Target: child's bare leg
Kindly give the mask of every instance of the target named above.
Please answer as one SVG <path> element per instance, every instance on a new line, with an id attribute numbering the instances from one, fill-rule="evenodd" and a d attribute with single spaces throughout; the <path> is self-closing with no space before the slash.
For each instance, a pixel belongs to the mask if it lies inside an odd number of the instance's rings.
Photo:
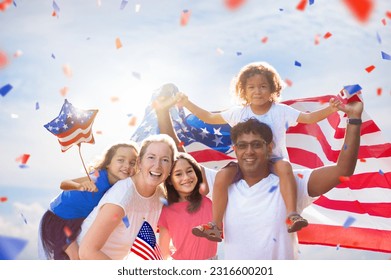
<path id="1" fill-rule="evenodd" d="M 280 191 L 282 195 L 286 208 L 288 214 L 292 212 L 296 212 L 297 192 L 297 187 L 293 172 L 291 165 L 288 161 L 282 159 L 275 162 L 274 165 L 275 174 L 279 177 L 280 183 Z"/>
<path id="2" fill-rule="evenodd" d="M 219 229 L 222 229 L 222 223 L 225 211 L 227 206 L 228 200 L 228 188 L 232 183 L 237 171 L 237 168 L 232 166 L 228 166 L 217 172 L 214 184 L 212 196 L 213 208 L 213 221 Z"/>
<path id="3" fill-rule="evenodd" d="M 65 249 L 65 253 L 69 256 L 70 260 L 80 260 L 78 252 L 79 248 L 79 247 L 76 241 L 74 241 L 69 244 L 69 246 Z"/>
<path id="4" fill-rule="evenodd" d="M 286 207 L 287 213 L 288 232 L 295 232 L 308 225 L 308 222 L 300 216 L 297 212 L 297 185 L 294 176 L 292 167 L 289 161 L 283 159 L 275 162 L 274 165 L 275 174 L 279 177 L 280 181 L 280 191 L 284 201 Z"/>

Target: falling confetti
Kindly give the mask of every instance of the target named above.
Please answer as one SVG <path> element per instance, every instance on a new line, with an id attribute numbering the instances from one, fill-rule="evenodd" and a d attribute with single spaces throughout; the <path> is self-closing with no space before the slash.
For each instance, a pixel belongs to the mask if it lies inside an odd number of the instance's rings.
<path id="1" fill-rule="evenodd" d="M 381 21 L 384 26 L 386 26 L 387 23 L 385 18 L 384 17 Z"/>
<path id="2" fill-rule="evenodd" d="M 72 231 L 68 226 L 64 226 L 63 231 L 66 237 L 68 238 L 72 235 Z"/>
<path id="3" fill-rule="evenodd" d="M 117 49 L 123 48 L 121 47 L 123 46 L 121 41 L 120 38 L 116 38 L 115 42 L 116 46 L 116 50 Z"/>
<path id="4" fill-rule="evenodd" d="M 140 11 L 141 7 L 141 5 L 140 4 L 136 4 L 135 7 L 135 12 L 138 13 Z"/>
<path id="5" fill-rule="evenodd" d="M 27 224 L 27 220 L 23 214 L 24 213 L 20 213 L 21 216 L 25 224 Z"/>
<path id="6" fill-rule="evenodd" d="M 304 11 L 306 7 L 307 3 L 307 0 L 301 0 L 296 7 L 297 10 Z"/>
<path id="7" fill-rule="evenodd" d="M 5 68 L 8 64 L 8 58 L 7 54 L 3 51 L 0 50 L 0 69 Z"/>
<path id="8" fill-rule="evenodd" d="M 323 38 L 326 39 L 330 38 L 332 35 L 332 33 L 328 32 L 324 34 Z"/>
<path id="9" fill-rule="evenodd" d="M 51 56 L 53 59 L 56 59 L 55 55 L 52 53 Z"/>
<path id="10" fill-rule="evenodd" d="M 349 145 L 345 144 L 343 146 L 343 150 L 347 150 L 348 146 Z"/>
<path id="11" fill-rule="evenodd" d="M 73 74 L 72 71 L 72 70 L 69 64 L 65 64 L 64 66 L 63 64 L 63 71 L 66 77 L 71 78 Z"/>
<path id="12" fill-rule="evenodd" d="M 320 36 L 318 33 L 316 36 L 315 34 L 315 38 L 314 41 L 315 45 L 318 45 L 320 42 Z"/>
<path id="13" fill-rule="evenodd" d="M 122 220 L 124 223 L 127 229 L 130 225 L 130 224 L 127 216 L 126 216 L 122 218 Z"/>
<path id="14" fill-rule="evenodd" d="M 379 170 L 379 174 L 384 175 L 384 173 L 380 168 Z"/>
<path id="15" fill-rule="evenodd" d="M 387 11 L 386 14 L 386 15 L 390 20 L 391 18 L 391 11 Z"/>
<path id="16" fill-rule="evenodd" d="M 137 72 L 132 72 L 132 76 L 138 79 L 139 80 L 141 80 L 141 74 Z"/>
<path id="17" fill-rule="evenodd" d="M 268 38 L 267 36 L 266 36 L 262 38 L 261 41 L 261 42 L 265 44 L 266 42 L 267 44 Z"/>
<path id="18" fill-rule="evenodd" d="M 268 192 L 271 193 L 275 191 L 278 187 L 279 186 L 272 186 L 269 190 Z"/>
<path id="19" fill-rule="evenodd" d="M 60 89 L 60 93 L 62 97 L 65 97 L 67 94 L 69 90 L 69 88 L 68 87 L 64 87 Z"/>
<path id="20" fill-rule="evenodd" d="M 354 217 L 349 216 L 346 220 L 343 225 L 344 228 L 347 228 L 351 226 L 356 220 Z"/>
<path id="21" fill-rule="evenodd" d="M 299 173 L 297 175 L 301 180 L 303 178 L 303 174 Z"/>
<path id="22" fill-rule="evenodd" d="M 359 0 L 361 1 L 353 0 L 343 0 L 344 3 L 351 12 L 356 19 L 361 22 L 364 23 L 368 21 L 373 10 L 374 4 L 374 0 Z"/>
<path id="23" fill-rule="evenodd" d="M 293 83 L 290 79 L 285 79 L 284 82 L 288 85 L 286 86 L 290 87 L 294 84 Z"/>
<path id="24" fill-rule="evenodd" d="M 224 3 L 226 7 L 230 10 L 236 10 L 242 6 L 246 1 L 244 0 L 224 0 Z"/>
<path id="25" fill-rule="evenodd" d="M 4 11 L 12 4 L 13 0 L 4 0 L 0 2 L 0 11 Z"/>
<path id="26" fill-rule="evenodd" d="M 30 157 L 30 154 L 24 154 L 22 155 L 17 158 L 16 157 L 16 161 L 21 163 L 22 164 L 26 164 Z"/>
<path id="27" fill-rule="evenodd" d="M 301 67 L 302 65 L 300 62 L 296 61 L 295 61 L 294 65 L 298 67 Z"/>
<path id="28" fill-rule="evenodd" d="M 167 206 L 168 204 L 168 202 L 166 198 L 162 197 L 159 198 L 159 199 L 162 204 Z"/>
<path id="29" fill-rule="evenodd" d="M 5 96 L 11 91 L 13 87 L 11 86 L 13 85 L 7 84 L 6 85 L 0 88 L 0 95 L 4 97 Z"/>
<path id="30" fill-rule="evenodd" d="M 382 92 L 382 88 L 377 88 L 377 95 L 380 96 L 381 96 Z"/>
<path id="31" fill-rule="evenodd" d="M 131 126 L 135 126 L 137 123 L 137 117 L 136 116 L 132 116 L 129 121 L 128 125 Z"/>
<path id="32" fill-rule="evenodd" d="M 0 197 L 0 202 L 5 202 L 9 199 L 7 197 Z"/>
<path id="33" fill-rule="evenodd" d="M 128 0 L 122 0 L 120 7 L 120 10 L 123 10 L 126 6 L 128 4 Z"/>
<path id="34" fill-rule="evenodd" d="M 39 102 L 36 102 L 35 105 L 35 109 L 38 110 L 40 109 Z"/>
<path id="35" fill-rule="evenodd" d="M 374 67 L 376 66 L 372 65 L 364 69 L 369 73 L 371 72 L 376 68 Z"/>
<path id="36" fill-rule="evenodd" d="M 366 159 L 362 158 L 360 158 L 359 161 L 365 163 L 366 161 Z"/>
<path id="37" fill-rule="evenodd" d="M 236 52 L 236 53 L 237 56 L 241 56 L 242 54 L 242 52 Z"/>
<path id="38" fill-rule="evenodd" d="M 57 15 L 60 11 L 60 8 L 59 7 L 55 1 L 53 1 L 53 5 L 52 5 L 54 10 L 56 13 Z"/>
<path id="39" fill-rule="evenodd" d="M 315 1 L 316 0 L 309 0 L 309 5 L 313 5 Z"/>
<path id="40" fill-rule="evenodd" d="M 381 44 L 382 42 L 382 40 L 379 33 L 377 32 L 376 34 L 378 43 Z"/>
<path id="41" fill-rule="evenodd" d="M 350 181 L 350 178 L 346 176 L 341 176 L 340 175 L 339 180 L 341 183 Z"/>
<path id="42" fill-rule="evenodd" d="M 391 60 L 391 56 L 388 54 L 382 51 L 381 53 L 382 55 L 382 59 L 389 60 Z"/>
<path id="43" fill-rule="evenodd" d="M 189 10 L 184 10 L 181 12 L 180 21 L 180 25 L 182 26 L 186 26 L 188 23 L 190 17 L 190 13 L 191 14 Z"/>

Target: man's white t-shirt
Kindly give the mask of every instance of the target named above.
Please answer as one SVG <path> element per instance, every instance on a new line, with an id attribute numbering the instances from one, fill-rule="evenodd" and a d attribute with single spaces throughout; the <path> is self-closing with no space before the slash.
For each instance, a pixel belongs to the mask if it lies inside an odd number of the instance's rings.
<path id="1" fill-rule="evenodd" d="M 243 122 L 251 118 L 255 118 L 262 122 L 267 124 L 272 129 L 273 135 L 273 140 L 274 144 L 272 153 L 273 157 L 284 158 L 289 159 L 289 157 L 286 146 L 286 131 L 288 128 L 297 124 L 297 120 L 301 112 L 294 108 L 284 104 L 277 103 L 273 103 L 271 107 L 267 113 L 260 115 L 255 114 L 251 109 L 250 105 L 244 106 L 236 106 L 229 109 L 225 111 L 221 112 L 221 115 L 228 124 L 232 127 L 238 123 Z"/>
<path id="2" fill-rule="evenodd" d="M 109 237 L 102 249 L 102 251 L 112 259 L 117 260 L 123 259 L 128 256 L 131 247 L 144 221 L 147 221 L 155 231 L 163 204 L 161 199 L 164 195 L 162 188 L 158 187 L 154 194 L 150 197 L 142 197 L 137 191 L 131 178 L 127 178 L 119 181 L 107 191 L 98 204 L 84 221 L 81 228 L 81 232 L 77 240 L 79 244 L 94 221 L 98 213 L 102 206 L 108 203 L 117 205 L 123 208 L 125 212 L 125 217 L 119 225 L 117 226 Z"/>
<path id="3" fill-rule="evenodd" d="M 272 173 L 266 178 L 251 187 L 242 179 L 228 188 L 228 203 L 224 218 L 224 259 L 240 260 L 238 259 L 251 260 L 297 259 L 297 248 L 298 242 L 296 233 L 288 233 L 286 223 L 286 208 L 279 187 L 279 178 Z M 299 213 L 316 199 L 309 196 L 307 185 L 312 169 L 306 169 L 304 170 L 294 170 L 294 172 L 298 187 L 297 194 L 297 209 Z M 214 170 L 205 168 L 208 185 L 212 189 L 216 171 Z M 303 176 L 297 177 L 298 172 Z"/>

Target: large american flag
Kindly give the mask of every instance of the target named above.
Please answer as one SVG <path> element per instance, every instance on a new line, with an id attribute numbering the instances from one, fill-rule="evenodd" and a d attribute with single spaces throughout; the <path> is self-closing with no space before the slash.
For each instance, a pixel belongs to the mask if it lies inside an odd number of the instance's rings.
<path id="1" fill-rule="evenodd" d="M 381 252 L 391 252 L 391 143 L 387 143 L 384 139 L 379 128 L 366 112 L 364 112 L 361 133 L 361 141 L 357 164 L 354 175 L 344 180 L 337 186 L 304 210 L 303 214 L 309 221 L 309 226 L 298 232 L 299 242 L 303 244 L 314 244 L 367 250 Z M 346 117 L 342 112 L 337 112 L 317 124 L 305 125 L 300 124 L 287 130 L 287 143 L 290 160 L 295 168 L 315 168 L 335 163 L 343 145 L 343 141 L 346 125 Z M 206 124 L 191 114 L 186 114 L 182 108 L 171 108 L 171 113 L 175 129 L 186 149 L 201 164 L 208 167 L 218 169 L 236 156 L 231 148 L 229 135 L 230 127 L 226 125 L 212 125 Z M 152 106 L 148 106 L 145 112 L 145 117 L 131 139 L 139 142 L 148 135 L 159 133 L 156 117 Z M 329 99 L 334 96 L 327 95 L 314 98 L 299 99 L 282 102 L 302 111 L 314 111 L 328 105 Z M 157 97 L 158 91 L 152 96 L 152 100 Z"/>
<path id="2" fill-rule="evenodd" d="M 142 259 L 147 260 L 162 260 L 162 257 L 160 249 L 157 243 L 155 234 L 150 224 L 146 221 L 144 221 L 134 242 L 132 246 L 130 251 Z"/>
<path id="3" fill-rule="evenodd" d="M 92 132 L 92 126 L 98 110 L 85 110 L 79 109 L 75 107 L 65 99 L 64 103 L 58 116 L 44 126 L 47 130 L 53 134 L 58 137 L 62 152 L 64 152 L 74 145 L 79 145 L 82 143 L 94 143 L 94 138 Z"/>

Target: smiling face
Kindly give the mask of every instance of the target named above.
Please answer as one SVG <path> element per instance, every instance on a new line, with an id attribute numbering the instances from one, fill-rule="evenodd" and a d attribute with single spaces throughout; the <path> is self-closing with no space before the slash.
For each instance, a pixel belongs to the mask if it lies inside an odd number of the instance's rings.
<path id="1" fill-rule="evenodd" d="M 122 146 L 117 149 L 114 154 L 110 162 L 106 167 L 110 184 L 114 184 L 119 180 L 126 179 L 126 178 L 134 175 L 136 170 L 137 151 L 133 148 L 128 146 Z"/>
<path id="2" fill-rule="evenodd" d="M 172 150 L 168 144 L 164 142 L 151 142 L 147 147 L 141 156 L 138 160 L 138 164 L 143 180 L 143 184 L 150 186 L 155 187 L 164 181 L 168 176 L 171 170 L 173 154 Z"/>
<path id="3" fill-rule="evenodd" d="M 247 79 L 245 89 L 245 93 L 247 102 L 252 105 L 257 106 L 263 106 L 271 103 L 272 97 L 273 91 L 272 93 L 271 87 L 265 76 L 260 74 L 257 74 Z"/>
<path id="4" fill-rule="evenodd" d="M 185 201 L 188 196 L 192 193 L 198 181 L 197 175 L 193 167 L 187 159 L 181 158 L 176 161 L 172 170 L 171 175 L 171 183 L 179 195 L 179 201 Z"/>

